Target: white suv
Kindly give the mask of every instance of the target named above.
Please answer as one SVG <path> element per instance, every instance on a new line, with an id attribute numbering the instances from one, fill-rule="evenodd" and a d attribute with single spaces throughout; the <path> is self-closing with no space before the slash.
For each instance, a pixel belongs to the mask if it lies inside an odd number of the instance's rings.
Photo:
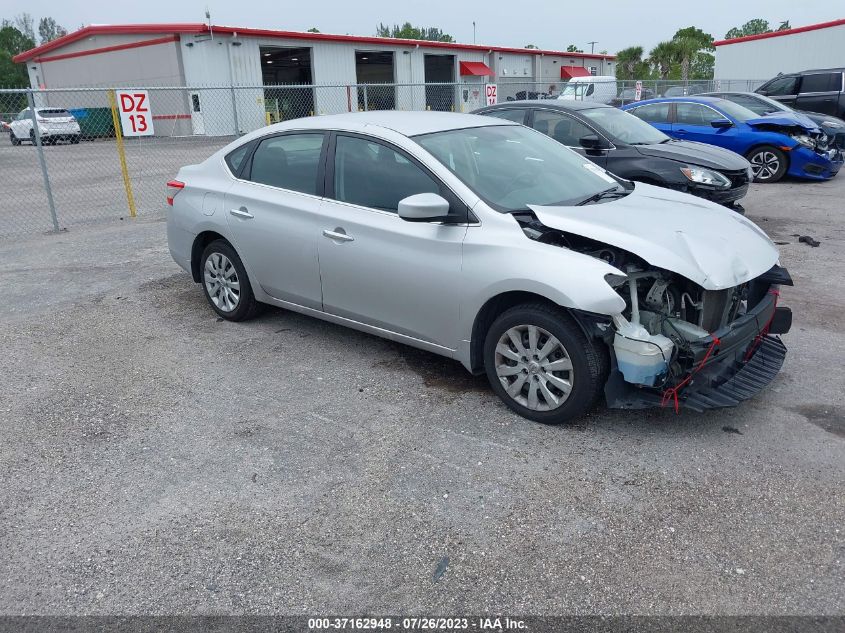
<path id="1" fill-rule="evenodd" d="M 79 142 L 81 133 L 78 121 L 64 108 L 36 108 L 35 112 L 39 130 L 42 140 L 46 143 L 53 143 L 59 140 L 64 139 L 75 144 Z M 27 108 L 19 113 L 15 119 L 9 125 L 10 140 L 13 145 L 19 145 L 25 139 L 35 144 L 35 133 L 32 119 L 31 110 Z"/>

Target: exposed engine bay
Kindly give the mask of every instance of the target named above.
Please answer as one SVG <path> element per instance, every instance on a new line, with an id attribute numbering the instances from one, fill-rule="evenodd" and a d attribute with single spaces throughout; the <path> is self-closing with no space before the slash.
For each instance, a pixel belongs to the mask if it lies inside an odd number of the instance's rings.
<path id="1" fill-rule="evenodd" d="M 596 323 L 596 327 L 612 351 L 615 366 L 627 384 L 660 392 L 666 392 L 688 383 L 692 373 L 711 357 L 724 352 L 728 347 L 716 336 L 729 332 L 724 338 L 737 353 L 744 354 L 750 341 L 762 332 L 767 333 L 778 310 L 789 310 L 776 308 L 777 284 L 793 284 L 786 271 L 778 266 L 756 279 L 726 289 L 708 290 L 679 274 L 652 266 L 638 256 L 620 248 L 544 225 L 533 213 L 515 215 L 525 233 L 530 239 L 572 250 L 605 261 L 626 275 L 606 275 L 605 280 L 626 302 L 622 313 Z M 779 317 L 778 331 L 787 332 L 792 321 L 790 313 Z M 752 322 L 741 335 L 733 333 L 733 324 Z"/>

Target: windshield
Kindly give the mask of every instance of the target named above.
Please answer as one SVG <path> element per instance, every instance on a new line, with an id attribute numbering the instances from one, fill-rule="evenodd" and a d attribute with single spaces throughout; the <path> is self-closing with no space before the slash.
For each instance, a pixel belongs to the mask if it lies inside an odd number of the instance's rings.
<path id="1" fill-rule="evenodd" d="M 452 130 L 417 136 L 413 139 L 444 165 L 494 209 L 504 212 L 528 210 L 528 205 L 574 205 L 606 190 L 625 192 L 618 181 L 593 163 L 543 134 L 522 126 L 506 125 Z"/>
<path id="2" fill-rule="evenodd" d="M 585 94 L 590 84 L 589 83 L 573 82 L 568 82 L 564 87 L 559 96 L 568 96 L 583 97 Z"/>
<path id="3" fill-rule="evenodd" d="M 715 105 L 730 117 L 739 121 L 745 121 L 751 119 L 760 118 L 757 114 L 751 110 L 734 102 L 723 99 L 719 101 Z"/>
<path id="4" fill-rule="evenodd" d="M 792 112 L 792 109 L 776 100 L 770 98 L 762 95 L 758 95 L 753 98 L 759 102 L 763 102 L 765 105 L 764 112 L 771 112 L 775 111 Z"/>
<path id="5" fill-rule="evenodd" d="M 615 108 L 608 107 L 583 110 L 579 113 L 588 119 L 609 136 L 611 140 L 632 145 L 645 145 L 663 143 L 671 138 L 648 123 L 629 113 Z"/>

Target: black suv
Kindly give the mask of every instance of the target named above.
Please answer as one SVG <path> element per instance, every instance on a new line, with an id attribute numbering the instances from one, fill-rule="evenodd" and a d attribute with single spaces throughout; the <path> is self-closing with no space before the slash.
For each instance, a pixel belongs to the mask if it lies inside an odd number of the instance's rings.
<path id="1" fill-rule="evenodd" d="M 760 86 L 756 92 L 781 102 L 794 109 L 827 114 L 841 118 L 845 117 L 845 68 L 810 70 L 794 73 L 779 75 Z"/>

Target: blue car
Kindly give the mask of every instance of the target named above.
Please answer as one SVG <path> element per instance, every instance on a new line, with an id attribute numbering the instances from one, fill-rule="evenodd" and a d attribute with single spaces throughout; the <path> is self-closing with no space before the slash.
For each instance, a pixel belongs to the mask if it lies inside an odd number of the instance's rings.
<path id="1" fill-rule="evenodd" d="M 756 182 L 776 182 L 785 175 L 814 180 L 827 180 L 836 175 L 843 163 L 841 150 L 825 148 L 823 132 L 803 114 L 782 112 L 761 116 L 739 104 L 721 98 L 700 96 L 694 97 L 659 98 L 631 103 L 621 107 L 672 137 L 685 140 L 702 142 L 726 148 L 744 156 L 750 161 Z"/>

